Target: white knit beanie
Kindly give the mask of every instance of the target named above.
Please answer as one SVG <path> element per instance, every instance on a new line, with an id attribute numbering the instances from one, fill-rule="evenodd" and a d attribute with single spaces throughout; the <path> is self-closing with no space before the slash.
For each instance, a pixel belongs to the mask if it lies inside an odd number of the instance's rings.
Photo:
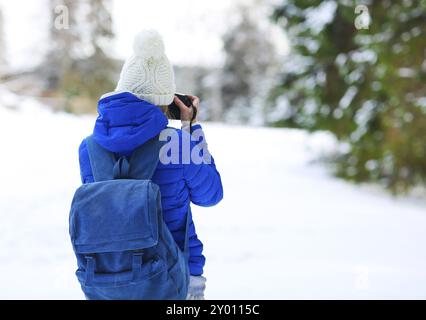
<path id="1" fill-rule="evenodd" d="M 156 105 L 169 105 L 173 100 L 176 89 L 173 69 L 166 55 L 163 41 L 159 33 L 154 30 L 147 30 L 139 33 L 135 38 L 133 47 L 134 53 L 125 63 L 121 72 L 116 91 L 129 91 L 144 100 Z"/>

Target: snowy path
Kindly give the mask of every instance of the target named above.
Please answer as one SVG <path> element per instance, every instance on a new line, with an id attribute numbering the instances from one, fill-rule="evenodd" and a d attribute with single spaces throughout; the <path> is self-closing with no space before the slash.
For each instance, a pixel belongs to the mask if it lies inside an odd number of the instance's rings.
<path id="1" fill-rule="evenodd" d="M 200 238 L 204 241 L 207 260 L 208 298 L 291 298 L 426 298 L 426 253 L 424 246 L 426 239 L 426 205 L 402 199 L 396 200 L 380 192 L 372 192 L 329 177 L 321 167 L 309 164 L 312 152 L 328 142 L 322 135 L 311 136 L 295 130 L 246 128 L 206 124 L 205 129 L 212 153 L 222 174 L 225 191 L 225 200 L 216 207 L 207 209 L 195 207 L 193 212 Z M 67 228 L 68 210 L 74 189 L 79 185 L 77 150 L 80 139 L 91 132 L 93 117 L 79 118 L 61 114 L 54 115 L 34 107 L 30 101 L 22 101 L 22 112 L 15 112 L 0 108 L 1 185 L 0 212 L 0 298 L 81 299 L 82 295 L 74 275 L 75 262 L 69 241 Z"/>

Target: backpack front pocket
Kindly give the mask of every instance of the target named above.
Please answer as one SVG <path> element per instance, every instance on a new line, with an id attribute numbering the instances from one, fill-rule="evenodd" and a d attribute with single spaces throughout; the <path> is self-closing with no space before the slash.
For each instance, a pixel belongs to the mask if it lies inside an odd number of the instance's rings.
<path id="1" fill-rule="evenodd" d="M 82 286 L 88 288 L 95 287 L 104 288 L 111 287 L 111 288 L 129 285 L 133 284 L 137 284 L 144 280 L 152 278 L 167 270 L 165 262 L 161 258 L 156 257 L 145 262 L 143 262 L 143 254 L 139 252 L 133 254 L 132 264 L 132 269 L 127 271 L 119 272 L 96 272 L 96 255 L 87 255 L 86 258 L 87 263 L 85 269 L 79 269 L 76 273 L 78 279 Z"/>

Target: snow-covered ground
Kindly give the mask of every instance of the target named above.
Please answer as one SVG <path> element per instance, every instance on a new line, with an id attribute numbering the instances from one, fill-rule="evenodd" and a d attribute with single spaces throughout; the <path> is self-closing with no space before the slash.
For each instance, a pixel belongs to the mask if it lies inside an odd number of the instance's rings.
<path id="1" fill-rule="evenodd" d="M 200 238 L 204 241 L 207 260 L 205 274 L 208 279 L 207 299 L 240 299 L 349 298 L 426 298 L 426 202 L 392 198 L 383 192 L 355 186 L 330 177 L 323 167 L 310 163 L 321 151 L 334 145 L 332 139 L 324 134 L 310 135 L 302 131 L 282 129 L 250 128 L 211 124 L 204 126 L 211 151 L 222 174 L 225 196 L 223 202 L 212 208 L 194 207 L 193 213 Z M 74 273 L 75 263 L 68 235 L 68 212 L 73 192 L 80 185 L 77 150 L 81 139 L 90 133 L 94 118 L 51 113 L 40 108 L 30 99 L 20 99 L 1 91 L 0 110 L 1 185 L 0 190 L 0 299 L 83 299 Z M 20 110 L 14 111 L 2 106 L 20 104 Z"/>

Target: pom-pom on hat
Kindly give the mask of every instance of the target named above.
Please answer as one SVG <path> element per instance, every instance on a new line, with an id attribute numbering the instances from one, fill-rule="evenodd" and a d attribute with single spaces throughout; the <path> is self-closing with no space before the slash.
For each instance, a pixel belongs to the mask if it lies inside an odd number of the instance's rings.
<path id="1" fill-rule="evenodd" d="M 173 100 L 176 89 L 173 69 L 165 53 L 165 49 L 163 41 L 159 33 L 154 30 L 146 30 L 139 33 L 135 38 L 133 46 L 133 54 L 125 63 L 121 72 L 116 91 L 129 91 L 144 100 L 156 105 L 169 105 Z"/>

